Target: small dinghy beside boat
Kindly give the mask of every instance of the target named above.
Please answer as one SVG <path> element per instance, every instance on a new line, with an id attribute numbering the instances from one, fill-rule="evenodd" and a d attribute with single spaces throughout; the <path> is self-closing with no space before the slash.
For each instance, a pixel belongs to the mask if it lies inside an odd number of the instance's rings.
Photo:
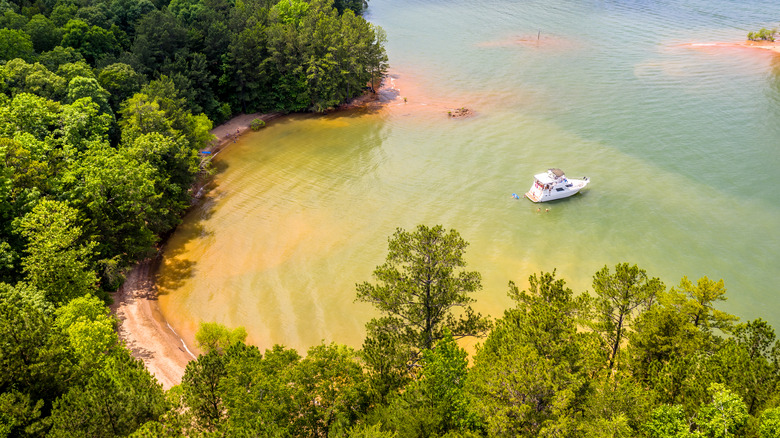
<path id="1" fill-rule="evenodd" d="M 589 178 L 585 177 L 578 179 L 568 179 L 562 170 L 557 168 L 551 168 L 546 172 L 535 175 L 535 182 L 524 196 L 534 202 L 545 202 L 565 198 L 574 195 L 589 184 Z"/>

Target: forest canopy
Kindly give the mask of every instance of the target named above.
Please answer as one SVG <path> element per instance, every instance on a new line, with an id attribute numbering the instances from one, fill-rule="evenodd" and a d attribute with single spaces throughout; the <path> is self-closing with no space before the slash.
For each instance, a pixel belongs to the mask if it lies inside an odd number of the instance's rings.
<path id="1" fill-rule="evenodd" d="M 218 123 L 239 112 L 274 111 L 324 111 L 360 94 L 382 77 L 387 67 L 383 31 L 360 17 L 364 4 L 362 0 L 287 0 L 280 2 L 273 0 L 232 1 L 228 0 L 93 0 L 75 1 L 61 0 L 13 1 L 3 0 L 0 4 L 0 63 L 18 59 L 30 65 L 21 78 L 16 71 L 11 86 L 2 91 L 46 91 L 43 96 L 57 101 L 68 96 L 70 81 L 78 76 L 96 80 L 104 100 L 109 100 L 111 110 L 116 114 L 120 103 L 137 92 L 142 84 L 165 76 L 171 79 L 188 110 L 194 114 L 203 113 Z M 61 66 L 80 62 L 87 65 L 76 69 Z M 30 86 L 25 88 L 28 75 L 34 73 Z"/>

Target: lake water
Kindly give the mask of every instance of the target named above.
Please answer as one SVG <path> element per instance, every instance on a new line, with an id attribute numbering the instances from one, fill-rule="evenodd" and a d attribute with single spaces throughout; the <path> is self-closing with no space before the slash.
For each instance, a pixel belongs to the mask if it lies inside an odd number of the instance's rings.
<path id="1" fill-rule="evenodd" d="M 388 238 L 398 226 L 410 230 L 419 224 L 453 227 L 471 244 L 466 254 L 470 269 L 482 272 L 484 289 L 475 295 L 477 310 L 498 317 L 509 304 L 507 282 L 512 280 L 524 287 L 531 273 L 556 269 L 576 292 L 591 289 L 592 275 L 605 265 L 633 262 L 673 287 L 682 277 L 724 279 L 729 298 L 722 308 L 745 319 L 764 318 L 780 330 L 778 275 L 780 260 L 780 55 L 755 49 L 714 46 L 710 43 L 743 41 L 747 32 L 778 25 L 780 5 L 777 1 L 583 1 L 561 0 L 498 1 L 371 0 L 366 18 L 386 29 L 395 99 L 381 110 L 362 110 L 323 116 L 295 116 L 271 122 L 264 130 L 246 135 L 217 156 L 215 181 L 203 204 L 193 210 L 168 244 L 158 278 L 161 309 L 172 326 L 190 342 L 200 320 L 247 327 L 250 341 L 265 349 L 277 342 L 303 351 L 324 340 L 360 347 L 366 322 L 375 314 L 369 305 L 354 302 L 356 282 L 370 281 L 373 269 L 384 262 Z M 591 186 L 573 198 L 540 206 L 510 195 L 523 193 L 532 185 L 532 175 L 559 166 L 571 177 L 590 176 Z M 464 106 L 475 112 L 473 117 L 452 120 L 446 113 Z"/>

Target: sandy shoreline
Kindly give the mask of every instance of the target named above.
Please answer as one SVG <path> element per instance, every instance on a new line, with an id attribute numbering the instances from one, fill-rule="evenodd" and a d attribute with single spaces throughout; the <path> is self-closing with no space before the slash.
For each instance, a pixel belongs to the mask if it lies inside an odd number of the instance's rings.
<path id="1" fill-rule="evenodd" d="M 120 338 L 131 351 L 134 357 L 142 360 L 149 371 L 153 374 L 166 390 L 180 383 L 189 360 L 195 359 L 200 352 L 193 346 L 187 345 L 163 317 L 157 298 L 157 289 L 155 283 L 156 272 L 162 260 L 161 252 L 156 257 L 139 262 L 127 273 L 125 282 L 117 292 L 112 294 L 114 303 L 110 306 L 111 311 L 119 319 L 118 332 Z M 209 156 L 214 156 L 239 137 L 249 131 L 252 120 L 259 118 L 267 122 L 283 116 L 283 113 L 255 114 L 239 115 L 209 131 L 216 137 L 202 150 L 210 152 Z M 387 100 L 374 94 L 365 94 L 342 106 L 337 110 L 346 110 L 384 104 Z"/>
<path id="2" fill-rule="evenodd" d="M 754 41 L 748 40 L 743 42 L 721 42 L 699 43 L 691 43 L 682 45 L 684 46 L 695 48 L 737 48 L 758 49 L 776 52 L 776 53 L 780 53 L 780 42 L 776 41 Z"/>
<path id="3" fill-rule="evenodd" d="M 158 304 L 155 276 L 163 255 L 159 254 L 155 258 L 144 260 L 136 265 L 127 273 L 125 282 L 119 290 L 112 295 L 114 302 L 110 307 L 111 311 L 119 319 L 118 331 L 120 339 L 125 343 L 135 357 L 142 360 L 148 369 L 167 390 L 180 383 L 187 364 L 191 359 L 196 359 L 199 352 L 194 346 L 188 346 L 164 318 Z M 267 114 L 242 114 L 211 130 L 215 138 L 204 150 L 211 152 L 212 157 L 241 135 L 249 131 L 252 120 L 259 118 L 267 122 L 283 115 L 281 112 Z"/>
<path id="4" fill-rule="evenodd" d="M 130 270 L 123 285 L 113 296 L 114 302 L 110 307 L 112 312 L 119 320 L 118 334 L 120 338 L 132 352 L 133 356 L 143 361 L 147 368 L 167 390 L 180 383 L 188 362 L 196 357 L 167 323 L 160 312 L 157 300 L 157 292 L 154 282 L 154 275 L 162 257 L 158 256 L 139 263 Z"/>

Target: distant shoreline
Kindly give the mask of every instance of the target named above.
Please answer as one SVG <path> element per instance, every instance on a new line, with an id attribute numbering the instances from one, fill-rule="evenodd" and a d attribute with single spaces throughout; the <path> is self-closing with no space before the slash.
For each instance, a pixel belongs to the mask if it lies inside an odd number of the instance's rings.
<path id="1" fill-rule="evenodd" d="M 739 48 L 758 49 L 780 53 L 780 41 L 755 41 L 747 40 L 743 42 L 729 43 L 722 42 L 702 43 L 693 43 L 683 44 L 686 46 L 696 48 L 707 48 L 711 47 L 722 48 Z"/>

